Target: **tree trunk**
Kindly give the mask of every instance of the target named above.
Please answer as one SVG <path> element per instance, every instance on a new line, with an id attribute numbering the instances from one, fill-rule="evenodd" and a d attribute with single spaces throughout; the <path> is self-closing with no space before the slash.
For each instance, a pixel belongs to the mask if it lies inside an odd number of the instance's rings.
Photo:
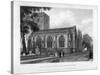
<path id="1" fill-rule="evenodd" d="M 22 36 L 23 36 L 22 39 L 22 43 L 23 49 L 23 53 L 27 54 L 26 46 L 25 39 L 25 33 L 23 33 Z"/>

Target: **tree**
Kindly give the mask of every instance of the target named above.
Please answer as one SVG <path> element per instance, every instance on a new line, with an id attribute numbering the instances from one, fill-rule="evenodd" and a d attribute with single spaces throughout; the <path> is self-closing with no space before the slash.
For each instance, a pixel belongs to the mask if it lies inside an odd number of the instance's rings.
<path id="1" fill-rule="evenodd" d="M 88 50 L 92 48 L 91 45 L 92 47 L 92 42 L 93 42 L 92 38 L 87 34 L 84 34 L 83 37 L 83 43 L 85 46 L 83 47 L 87 47 Z"/>
<path id="2" fill-rule="evenodd" d="M 21 26 L 21 32 L 22 44 L 23 48 L 22 46 L 23 50 L 22 53 L 27 53 L 25 40 L 25 34 L 29 33 L 28 32 L 27 29 L 28 31 L 28 26 L 22 25 Z"/>
<path id="3" fill-rule="evenodd" d="M 84 34 L 83 37 L 83 43 L 82 43 L 85 49 L 86 47 L 87 49 L 88 50 L 90 54 L 89 55 L 90 58 L 93 58 L 93 41 L 91 37 L 87 34 Z"/>
<path id="4" fill-rule="evenodd" d="M 25 35 L 29 33 L 29 25 L 33 33 L 34 32 L 39 30 L 39 28 L 36 23 L 35 23 L 32 21 L 26 21 L 22 26 L 21 24 L 22 29 L 21 27 L 21 32 L 22 40 L 23 52 L 27 54 L 28 53 L 26 47 L 25 39 Z"/>
<path id="5" fill-rule="evenodd" d="M 29 33 L 29 29 L 33 32 L 40 30 L 39 29 L 38 25 L 35 23 L 33 18 L 34 16 L 34 18 L 38 16 L 38 15 L 39 14 L 35 13 L 32 12 L 39 11 L 42 9 L 45 10 L 49 10 L 52 8 L 48 7 L 33 7 L 21 6 L 20 9 L 20 24 L 21 22 L 20 28 L 21 34 L 22 44 L 23 48 L 22 46 L 23 50 L 22 53 L 28 54 L 27 53 L 27 52 L 25 40 L 25 35 Z"/>

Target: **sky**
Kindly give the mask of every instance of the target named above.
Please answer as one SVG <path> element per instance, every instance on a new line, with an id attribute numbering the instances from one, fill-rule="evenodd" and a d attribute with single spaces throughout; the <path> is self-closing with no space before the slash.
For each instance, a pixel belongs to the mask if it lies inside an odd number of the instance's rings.
<path id="1" fill-rule="evenodd" d="M 82 32 L 82 34 L 86 34 L 86 33 L 90 35 L 92 38 L 93 34 L 92 36 L 93 30 L 92 31 L 93 27 L 92 29 L 93 25 L 93 10 L 89 9 L 77 9 L 73 8 L 75 9 L 69 8 L 51 8 L 51 10 L 47 11 L 44 12 L 47 13 L 50 17 L 50 28 L 62 28 L 74 26 L 76 25 L 77 29 L 80 29 Z"/>

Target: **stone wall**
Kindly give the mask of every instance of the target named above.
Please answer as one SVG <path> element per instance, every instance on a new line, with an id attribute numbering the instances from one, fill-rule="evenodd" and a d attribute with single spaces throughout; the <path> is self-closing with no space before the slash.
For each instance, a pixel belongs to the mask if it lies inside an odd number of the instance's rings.
<path id="1" fill-rule="evenodd" d="M 54 29 L 54 33 L 52 29 L 52 31 L 50 30 L 45 31 L 47 30 L 45 30 L 34 33 L 31 35 L 31 39 L 32 45 L 34 41 L 34 45 L 37 41 L 37 39 L 38 37 L 42 39 L 41 40 L 42 48 L 44 48 L 48 50 L 50 50 L 50 48 L 47 47 L 47 38 L 50 37 L 52 38 L 52 45 L 51 49 L 53 50 L 61 50 L 65 52 L 66 53 L 76 52 L 75 51 L 76 47 L 75 43 L 76 45 L 76 36 L 75 38 L 76 34 L 75 27 L 74 27 L 70 29 L 67 28 L 67 29 L 58 30 L 60 29 L 57 30 L 56 28 L 56 32 Z M 64 43 L 64 47 L 59 47 L 59 37 L 62 36 L 63 36 L 65 40 Z"/>

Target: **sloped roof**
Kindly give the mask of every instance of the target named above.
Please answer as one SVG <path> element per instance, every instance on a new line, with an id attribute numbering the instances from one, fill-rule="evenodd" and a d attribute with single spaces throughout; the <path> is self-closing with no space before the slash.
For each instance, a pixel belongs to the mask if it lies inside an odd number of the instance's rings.
<path id="1" fill-rule="evenodd" d="M 74 27 L 61 28 L 51 29 L 40 30 L 36 32 L 32 32 L 34 33 L 32 34 L 43 33 L 46 32 L 44 33 L 54 32 L 52 33 L 57 32 L 59 32 L 68 30 L 76 28 L 76 26 L 72 26 Z"/>

